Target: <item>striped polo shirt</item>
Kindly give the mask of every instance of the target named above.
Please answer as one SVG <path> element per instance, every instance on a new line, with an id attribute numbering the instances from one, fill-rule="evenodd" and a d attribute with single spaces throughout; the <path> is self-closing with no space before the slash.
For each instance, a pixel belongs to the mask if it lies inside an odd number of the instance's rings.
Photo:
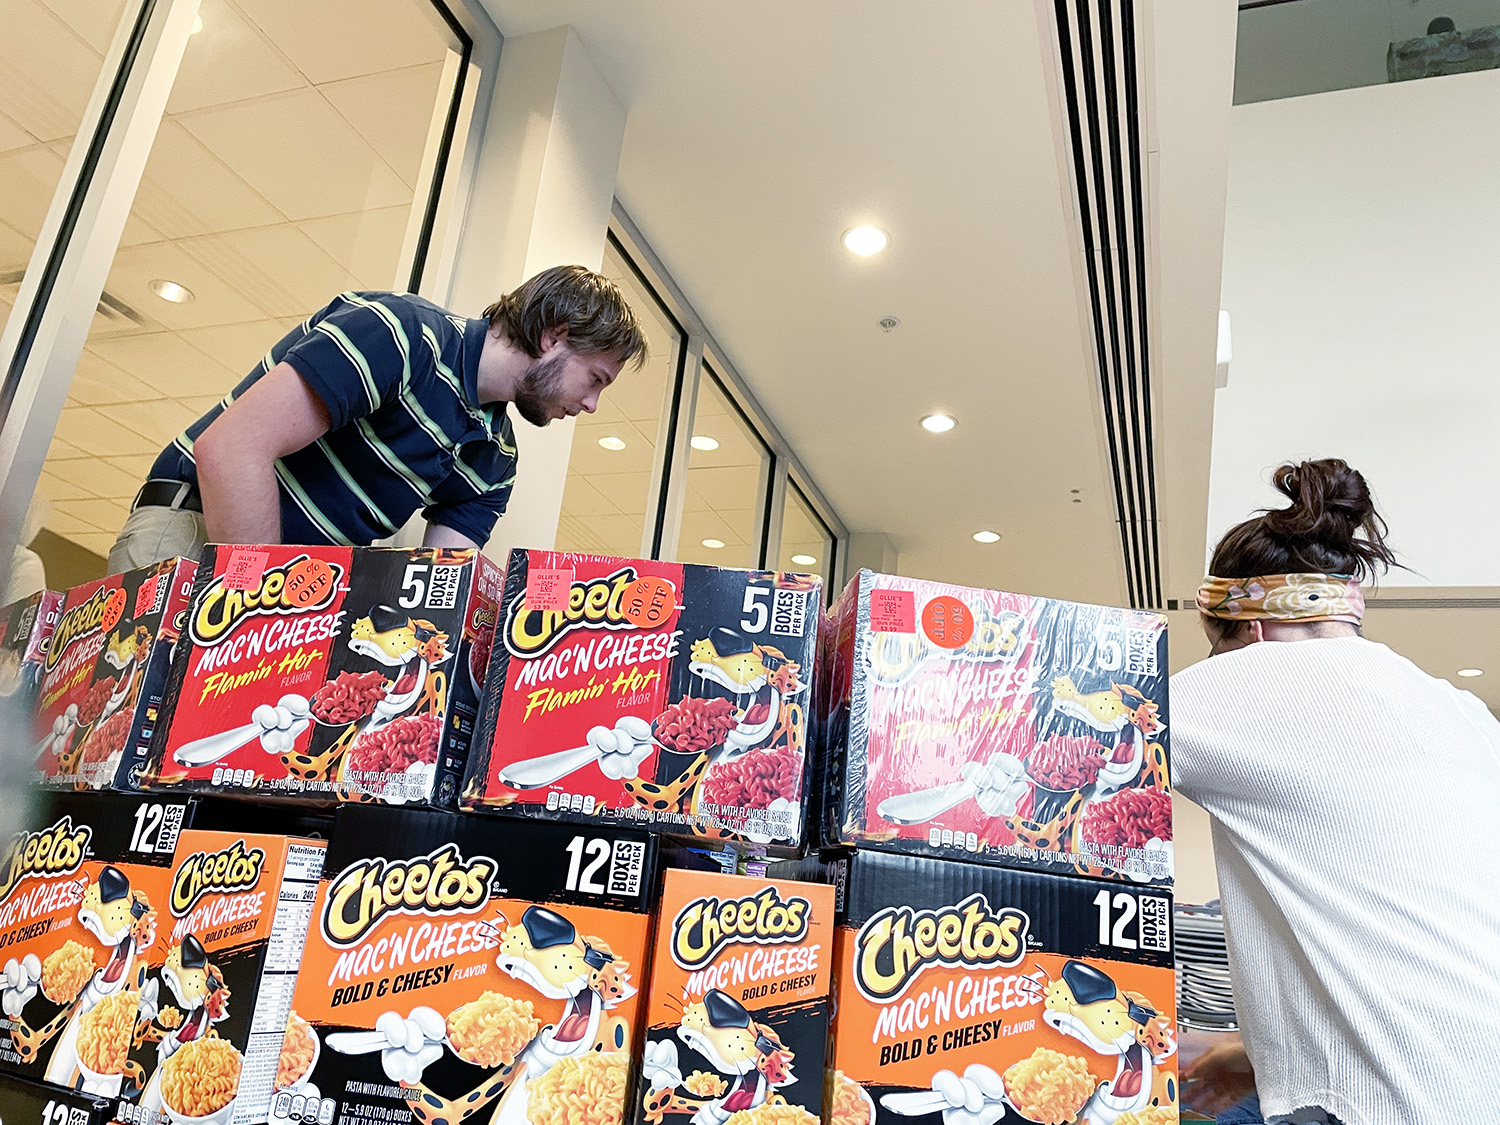
<path id="1" fill-rule="evenodd" d="M 395 533 L 419 507 L 428 522 L 447 526 L 483 546 L 506 505 L 514 479 L 517 455 L 512 426 L 503 403 L 480 405 L 477 391 L 478 363 L 489 321 L 458 317 L 417 296 L 382 292 L 346 292 L 281 339 L 233 391 L 175 439 L 156 460 L 150 476 L 197 482 L 193 442 L 225 408 L 279 362 L 289 362 L 327 406 L 331 430 L 313 444 L 276 461 L 284 543 L 365 545 Z"/>

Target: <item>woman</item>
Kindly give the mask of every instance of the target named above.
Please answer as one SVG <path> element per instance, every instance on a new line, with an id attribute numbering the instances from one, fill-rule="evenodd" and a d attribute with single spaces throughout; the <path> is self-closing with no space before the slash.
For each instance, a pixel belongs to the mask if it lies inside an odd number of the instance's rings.
<path id="1" fill-rule="evenodd" d="M 1454 1118 L 1500 1121 L 1500 723 L 1475 699 L 1359 634 L 1364 602 L 1359 583 L 1395 563 L 1364 478 L 1339 459 L 1279 467 L 1273 483 L 1292 503 L 1236 525 L 1219 543 L 1198 599 L 1212 657 L 1172 677 L 1173 783 L 1210 813 L 1238 1012 L 1262 1112 L 1268 1121 L 1336 1121 L 1346 1125 L 1425 1125 Z M 1233 1064 L 1221 1058 L 1204 1069 L 1210 1082 Z M 1251 1104 L 1223 1120 L 1257 1121 Z"/>

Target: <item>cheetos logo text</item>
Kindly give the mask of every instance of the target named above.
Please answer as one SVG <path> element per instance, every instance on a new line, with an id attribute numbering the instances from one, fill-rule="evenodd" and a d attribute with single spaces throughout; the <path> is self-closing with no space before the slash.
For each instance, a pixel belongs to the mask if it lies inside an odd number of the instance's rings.
<path id="1" fill-rule="evenodd" d="M 624 567 L 605 577 L 573 582 L 569 591 L 566 608 L 561 610 L 541 610 L 527 607 L 525 593 L 518 594 L 512 599 L 507 610 L 505 625 L 505 646 L 512 654 L 523 658 L 541 655 L 574 629 L 601 629 L 620 630 L 640 627 L 626 602 L 627 594 L 637 582 L 638 576 L 634 568 Z"/>
<path id="2" fill-rule="evenodd" d="M 975 893 L 956 905 L 935 910 L 914 911 L 909 907 L 888 907 L 875 914 L 861 927 L 856 940 L 854 979 L 860 993 L 877 1004 L 895 1000 L 926 969 L 939 966 L 978 969 L 1011 967 L 1019 963 L 1027 950 L 1029 916 L 1010 907 L 993 913 L 983 893 Z"/>
<path id="3" fill-rule="evenodd" d="M 230 635 L 243 622 L 259 615 L 301 615 L 324 609 L 335 600 L 344 578 L 344 569 L 339 565 L 303 554 L 279 566 L 268 568 L 246 589 L 232 588 L 226 584 L 227 575 L 215 576 L 198 597 L 189 622 L 189 635 L 198 645 L 215 645 Z"/>
<path id="4" fill-rule="evenodd" d="M 52 826 L 43 830 L 21 833 L 14 837 L 0 859 L 0 901 L 4 900 L 25 878 L 32 876 L 56 877 L 73 873 L 81 867 L 88 853 L 93 830 L 87 825 L 74 826 L 70 816 L 65 815 Z"/>
<path id="5" fill-rule="evenodd" d="M 807 934 L 811 907 L 807 900 L 795 897 L 783 901 L 774 887 L 766 887 L 754 896 L 721 900 L 715 897 L 696 899 L 683 908 L 675 917 L 671 951 L 673 960 L 684 969 L 696 969 L 710 962 L 720 950 L 732 944 L 755 944 L 764 945 L 800 942 Z"/>
<path id="6" fill-rule="evenodd" d="M 387 916 L 396 913 L 431 915 L 472 912 L 488 901 L 490 885 L 499 868 L 494 859 L 476 856 L 465 862 L 456 845 L 450 843 L 423 857 L 408 860 L 366 859 L 352 864 L 331 881 L 321 921 L 324 936 L 335 946 L 349 946 L 359 941 Z"/>
<path id="7" fill-rule="evenodd" d="M 82 603 L 67 610 L 61 617 L 48 644 L 44 665 L 45 671 L 51 671 L 72 643 L 101 629 L 106 610 L 106 604 L 110 599 L 113 592 L 109 587 L 102 587 Z"/>
<path id="8" fill-rule="evenodd" d="M 202 897 L 210 893 L 233 893 L 252 889 L 259 883 L 266 853 L 261 849 L 249 847 L 241 840 L 217 853 L 193 853 L 179 865 L 171 889 L 169 903 L 172 914 L 177 917 L 185 917 Z"/>

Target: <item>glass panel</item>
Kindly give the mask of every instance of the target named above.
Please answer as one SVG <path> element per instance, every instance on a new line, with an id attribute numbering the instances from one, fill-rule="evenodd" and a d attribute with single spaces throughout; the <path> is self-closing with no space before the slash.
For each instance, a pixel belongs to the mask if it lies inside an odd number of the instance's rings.
<path id="1" fill-rule="evenodd" d="M 1440 5 L 1409 0 L 1320 0 L 1316 3 L 1281 0 L 1240 0 L 1235 67 L 1234 103 L 1242 104 L 1500 67 L 1500 0 L 1446 0 Z"/>
<path id="2" fill-rule="evenodd" d="M 580 419 L 575 429 L 556 540 L 556 549 L 634 557 L 641 553 L 660 423 L 675 378 L 684 337 L 677 325 L 612 240 L 606 250 L 601 272 L 617 283 L 641 323 L 649 348 L 648 359 L 638 371 L 628 367 L 600 398 L 596 414 Z"/>
<path id="3" fill-rule="evenodd" d="M 819 574 L 824 578 L 825 588 L 830 584 L 833 559 L 833 535 L 794 483 L 788 481 L 784 506 L 778 569 Z"/>
<path id="4" fill-rule="evenodd" d="M 0 186 L 0 325 L 7 318 L 89 100 L 98 81 L 106 53 L 126 8 L 126 0 L 16 0 L 6 5 L 6 34 L 0 37 Z M 129 4 L 130 17 L 137 15 L 138 3 Z"/>
<path id="5" fill-rule="evenodd" d="M 200 28 L 190 40 L 39 482 L 38 494 L 48 501 L 38 553 L 86 552 L 98 558 L 97 571 L 158 451 L 237 383 L 282 334 L 345 289 L 405 289 L 397 260 L 426 185 L 417 183 L 451 95 L 443 64 L 461 45 L 428 0 L 366 0 L 355 20 L 339 0 L 203 0 Z"/>
<path id="6" fill-rule="evenodd" d="M 757 566 L 762 518 L 759 506 L 770 463 L 769 450 L 735 405 L 709 367 L 705 365 L 698 393 L 689 459 L 678 559 L 686 562 L 750 568 Z"/>

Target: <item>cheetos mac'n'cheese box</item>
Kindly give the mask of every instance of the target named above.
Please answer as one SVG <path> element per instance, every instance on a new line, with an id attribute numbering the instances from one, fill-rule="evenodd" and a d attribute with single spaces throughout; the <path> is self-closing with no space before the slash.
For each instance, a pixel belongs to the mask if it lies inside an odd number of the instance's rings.
<path id="1" fill-rule="evenodd" d="M 824 634 L 828 647 L 827 689 L 820 696 L 820 843 L 826 846 L 869 847 L 1046 871 L 1171 886 L 1173 861 L 1168 745 L 1166 620 L 1161 613 L 1090 605 L 860 571 L 832 606 Z"/>
<path id="2" fill-rule="evenodd" d="M 636 825 L 662 833 L 761 844 L 783 853 L 801 845 L 808 784 L 808 722 L 822 581 L 816 576 L 520 549 L 511 552 L 483 715 L 462 798 L 463 808 L 577 823 Z"/>
<path id="3" fill-rule="evenodd" d="M 89 793 L 44 793 L 38 796 L 24 829 L 8 842 L 0 859 L 0 1069 L 115 1100 L 136 1098 L 144 1085 L 142 1071 L 128 1056 L 137 1031 L 141 1000 L 162 961 L 173 853 L 184 824 L 192 818 L 192 802 L 180 796 Z"/>
<path id="4" fill-rule="evenodd" d="M 57 623 L 64 597 L 60 592 L 44 590 L 0 609 L 0 700 L 10 700 L 10 716 L 30 721 L 42 675 L 46 649 Z"/>
<path id="5" fill-rule="evenodd" d="M 947 1110 L 1001 1125 L 1159 1125 L 1176 1120 L 1177 1084 L 1175 1001 L 1170 896 L 1165 892 L 909 855 L 857 852 L 843 860 L 845 884 L 835 941 L 835 1012 L 828 1064 L 830 1125 L 941 1125 Z"/>
<path id="6" fill-rule="evenodd" d="M 816 1125 L 823 1097 L 825 1049 L 830 1016 L 834 891 L 829 885 L 703 871 L 667 870 L 659 903 L 641 1078 L 633 1100 L 633 1121 L 640 1124 L 771 1120 L 788 1125 Z"/>
<path id="7" fill-rule="evenodd" d="M 120 1102 L 116 1120 L 137 1125 L 180 1125 L 210 1119 L 217 1125 L 252 1125 L 266 1120 L 301 955 L 325 854 L 325 841 L 280 835 L 188 829 L 179 837 L 168 893 L 159 919 L 158 946 L 166 952 L 144 987 L 133 1059 L 145 1077 L 140 1098 Z M 204 810 L 203 821 L 217 819 Z"/>
<path id="8" fill-rule="evenodd" d="M 50 787 L 84 789 L 136 789 L 158 719 L 174 645 L 193 582 L 196 562 L 185 559 L 172 559 L 82 585 L 67 591 L 53 634 L 47 645 L 35 719 L 35 762 L 40 782 Z"/>
<path id="9" fill-rule="evenodd" d="M 389 803 L 452 805 L 465 764 L 493 633 L 501 570 L 475 550 L 212 545 L 204 553 L 144 782 L 149 786 L 323 802 L 375 799 Z"/>
<path id="10" fill-rule="evenodd" d="M 528 823 L 367 805 L 340 808 L 306 944 L 271 1109 L 270 1122 L 380 1122 L 546 1125 L 566 1121 L 615 1125 L 623 1119 L 651 933 L 657 840 L 638 831 Z"/>
<path id="11" fill-rule="evenodd" d="M 0 1073 L 0 1119 L 7 1125 L 103 1125 L 111 1119 L 112 1105 L 105 1099 L 76 1090 L 66 1090 L 59 1087 Z"/>

